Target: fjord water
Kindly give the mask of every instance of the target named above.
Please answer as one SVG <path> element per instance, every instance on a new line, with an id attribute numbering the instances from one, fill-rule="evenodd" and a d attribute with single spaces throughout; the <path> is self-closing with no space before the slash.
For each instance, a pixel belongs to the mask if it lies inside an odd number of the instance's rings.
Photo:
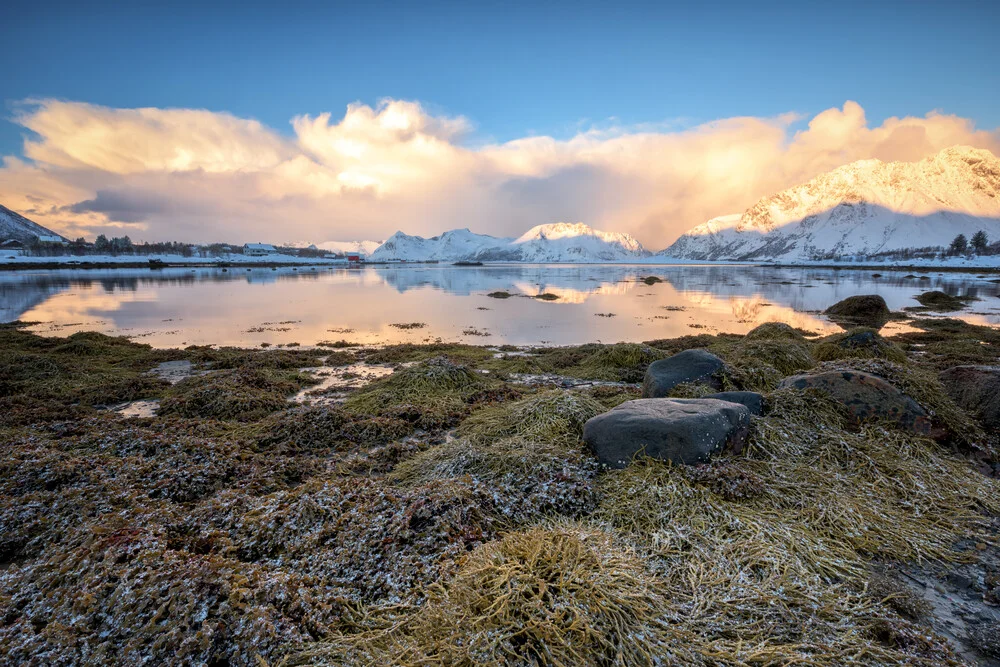
<path id="1" fill-rule="evenodd" d="M 396 265 L 359 268 L 198 268 L 18 271 L 0 272 L 0 320 L 36 322 L 32 331 L 59 336 L 89 329 L 129 337 L 161 347 L 206 344 L 255 346 L 263 343 L 312 345 L 322 341 L 345 340 L 362 343 L 421 342 L 438 339 L 478 344 L 553 345 L 646 340 L 701 333 L 743 333 L 766 321 L 779 321 L 820 333 L 840 330 L 819 312 L 849 295 L 880 293 L 894 310 L 917 305 L 915 295 L 932 289 L 980 298 L 968 309 L 952 315 L 980 324 L 1000 325 L 1000 281 L 996 274 L 920 273 L 862 270 L 731 266 L 545 265 L 490 265 L 479 267 L 440 265 Z M 508 292 L 511 298 L 491 298 L 488 293 Z M 647 285 L 642 279 L 653 275 L 661 282 Z M 555 295 L 554 301 L 531 298 L 543 294 Z"/>

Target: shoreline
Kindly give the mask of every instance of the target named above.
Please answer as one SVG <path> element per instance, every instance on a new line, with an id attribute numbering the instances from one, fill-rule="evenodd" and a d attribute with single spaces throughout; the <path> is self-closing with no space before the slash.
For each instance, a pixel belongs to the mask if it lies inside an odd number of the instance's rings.
<path id="1" fill-rule="evenodd" d="M 93 260 L 82 259 L 80 255 L 48 258 L 20 257 L 13 261 L 0 259 L 0 270 L 100 269 L 115 268 L 140 269 L 176 268 L 249 267 L 270 268 L 311 266 L 329 268 L 399 267 L 482 268 L 509 266 L 620 266 L 653 267 L 709 267 L 713 266 L 786 269 L 817 269 L 902 272 L 1000 273 L 1000 260 L 989 264 L 921 263 L 838 262 L 834 263 L 816 262 L 790 263 L 694 260 L 681 260 L 657 262 L 642 259 L 601 262 L 492 262 L 470 263 L 441 260 L 413 261 L 366 261 L 351 263 L 341 260 L 284 256 L 280 259 L 249 258 L 242 256 L 203 259 L 151 257 L 144 260 L 121 257 L 113 259 L 109 257 Z M 156 266 L 150 266 L 150 260 L 161 262 Z"/>

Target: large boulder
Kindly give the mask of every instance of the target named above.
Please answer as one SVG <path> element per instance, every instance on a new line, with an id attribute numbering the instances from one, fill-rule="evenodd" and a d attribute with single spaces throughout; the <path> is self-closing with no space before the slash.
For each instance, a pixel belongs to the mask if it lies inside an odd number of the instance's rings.
<path id="1" fill-rule="evenodd" d="M 862 326 L 880 330 L 889 321 L 891 313 L 883 297 L 876 295 L 860 295 L 846 298 L 830 307 L 824 312 L 831 320 L 848 328 L 852 326 Z"/>
<path id="2" fill-rule="evenodd" d="M 758 416 L 763 414 L 764 406 L 764 396 L 760 393 L 749 391 L 726 391 L 706 395 L 702 397 L 726 401 L 743 405 L 748 408 L 752 415 Z"/>
<path id="3" fill-rule="evenodd" d="M 991 366 L 963 365 L 944 370 L 939 376 L 946 391 L 959 406 L 978 419 L 984 427 L 990 430 L 1000 430 L 1000 366 Z"/>
<path id="4" fill-rule="evenodd" d="M 590 419 L 584 426 L 584 440 L 602 463 L 610 467 L 621 468 L 629 464 L 635 456 L 646 456 L 677 463 L 690 464 L 707 461 L 712 454 L 728 447 L 741 449 L 749 430 L 750 412 L 745 406 L 716 399 L 685 399 L 653 398 L 628 401 L 609 411 Z"/>
<path id="5" fill-rule="evenodd" d="M 650 364 L 645 373 L 642 391 L 643 398 L 657 398 L 666 397 L 673 388 L 680 384 L 687 383 L 705 384 L 719 391 L 723 388 L 718 375 L 725 366 L 723 360 L 711 353 L 701 349 L 690 349 Z"/>
<path id="6" fill-rule="evenodd" d="M 933 424 L 927 412 L 913 399 L 882 378 L 868 373 L 851 370 L 833 370 L 800 375 L 784 378 L 777 389 L 816 390 L 825 393 L 846 407 L 849 413 L 858 423 L 873 419 L 889 421 L 912 433 L 937 438 L 945 437 L 945 433 Z"/>

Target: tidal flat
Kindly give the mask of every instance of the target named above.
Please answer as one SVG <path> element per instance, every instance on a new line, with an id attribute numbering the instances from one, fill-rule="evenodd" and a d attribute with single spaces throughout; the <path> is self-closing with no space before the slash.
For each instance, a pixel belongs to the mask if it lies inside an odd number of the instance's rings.
<path id="1" fill-rule="evenodd" d="M 43 337 L 19 321 L 0 327 L 0 663 L 25 665 L 136 664 L 231 665 L 925 665 L 1000 664 L 1000 444 L 989 406 L 944 383 L 944 370 L 1000 365 L 1000 330 L 955 319 L 912 317 L 901 334 L 855 328 L 824 335 L 770 322 L 742 334 L 696 334 L 631 343 L 545 347 L 428 343 L 253 349 L 202 345 L 167 350 L 93 331 Z M 640 458 L 621 469 L 604 469 L 581 439 L 586 421 L 639 396 L 648 365 L 692 348 L 711 352 L 725 363 L 709 383 L 681 382 L 670 394 L 691 399 L 721 389 L 759 392 L 765 400 L 742 446 L 690 466 Z M 889 418 L 855 420 L 847 406 L 820 391 L 778 387 L 788 375 L 829 370 L 872 373 L 908 395 L 934 425 L 935 439 L 903 428 Z"/>

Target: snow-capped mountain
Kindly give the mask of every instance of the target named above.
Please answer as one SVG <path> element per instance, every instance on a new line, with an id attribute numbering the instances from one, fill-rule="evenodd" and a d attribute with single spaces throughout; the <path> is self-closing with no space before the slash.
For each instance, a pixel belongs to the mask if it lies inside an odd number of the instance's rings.
<path id="1" fill-rule="evenodd" d="M 64 238 L 54 232 L 5 207 L 0 204 L 0 242 L 10 239 L 15 239 L 25 244 L 35 237 L 45 236 Z"/>
<path id="2" fill-rule="evenodd" d="M 594 262 L 632 259 L 649 255 L 638 242 L 628 234 L 597 231 L 582 223 L 556 223 L 536 226 L 516 239 L 495 237 L 473 233 L 467 229 L 449 231 L 429 239 L 397 232 L 370 256 L 373 261 L 399 260 L 418 261 L 436 260 L 443 261 L 493 261 L 542 263 L 549 262 Z"/>
<path id="3" fill-rule="evenodd" d="M 715 218 L 687 232 L 660 254 L 671 258 L 709 260 L 768 260 L 797 261 L 832 255 L 870 255 L 909 248 L 947 246 L 960 232 L 968 238 L 981 229 L 993 240 L 1000 239 L 1000 160 L 989 151 L 967 147 L 953 147 L 918 162 L 858 161 L 828 172 L 804 184 L 762 199 L 743 213 Z"/>
<path id="4" fill-rule="evenodd" d="M 473 260 L 480 252 L 510 243 L 511 239 L 473 233 L 467 229 L 458 229 L 445 232 L 435 237 L 425 238 L 397 231 L 369 256 L 372 261 L 404 260 L 409 261 L 427 261 L 431 260 L 452 261 Z"/>
<path id="5" fill-rule="evenodd" d="M 359 253 L 366 256 L 370 256 L 384 242 L 380 241 L 362 240 L 364 241 L 328 241 L 316 244 L 319 249 L 325 250 L 335 254 L 355 253 Z"/>

